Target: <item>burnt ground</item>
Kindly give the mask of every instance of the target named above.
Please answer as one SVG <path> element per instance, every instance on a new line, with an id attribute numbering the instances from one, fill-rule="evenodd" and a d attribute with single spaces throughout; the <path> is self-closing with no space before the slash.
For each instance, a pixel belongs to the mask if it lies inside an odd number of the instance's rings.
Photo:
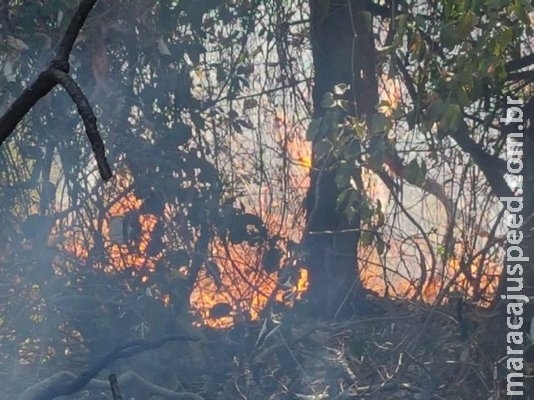
<path id="1" fill-rule="evenodd" d="M 183 400 L 256 399 L 378 399 L 479 399 L 490 400 L 505 399 L 506 376 L 505 361 L 506 344 L 499 320 L 485 309 L 471 315 L 467 311 L 461 324 L 452 310 L 445 308 L 436 309 L 424 304 L 376 298 L 377 314 L 344 322 L 323 322 L 301 317 L 303 313 L 290 310 L 272 315 L 265 321 L 235 327 L 230 330 L 199 329 L 200 342 L 189 344 L 175 343 L 116 362 L 106 369 L 82 391 L 64 399 L 113 399 L 105 378 L 115 371 L 125 399 L 179 399 Z M 525 399 L 533 399 L 531 382 L 525 377 Z M 22 397 L 28 400 L 36 397 Z"/>

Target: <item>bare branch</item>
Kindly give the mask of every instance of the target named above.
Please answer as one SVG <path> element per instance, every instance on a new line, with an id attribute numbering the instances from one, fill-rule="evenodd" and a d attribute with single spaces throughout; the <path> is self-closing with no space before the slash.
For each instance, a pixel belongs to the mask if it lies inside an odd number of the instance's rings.
<path id="1" fill-rule="evenodd" d="M 35 384 L 22 393 L 19 400 L 51 400 L 57 397 L 69 395 L 75 393 L 85 387 L 98 373 L 112 362 L 122 358 L 127 358 L 144 351 L 158 348 L 169 342 L 178 341 L 198 341 L 198 338 L 186 335 L 178 335 L 163 337 L 156 341 L 139 340 L 133 341 L 117 347 L 90 366 L 77 377 L 65 371 L 55 374 Z"/>
<path id="2" fill-rule="evenodd" d="M 506 71 L 510 73 L 510 72 L 517 71 L 523 68 L 530 66 L 534 63 L 534 54 L 530 54 L 522 58 L 516 59 L 514 59 L 510 61 L 506 64 Z"/>
<path id="3" fill-rule="evenodd" d="M 68 74 L 70 67 L 68 59 L 76 39 L 87 17 L 97 0 L 82 0 L 77 10 L 73 16 L 56 52 L 56 56 L 47 69 L 41 73 L 33 83 L 17 98 L 0 119 L 0 146 L 9 137 L 18 124 L 36 103 L 41 98 L 50 92 L 59 82 L 69 94 L 76 105 L 79 113 L 83 120 L 98 166 L 101 177 L 104 181 L 108 181 L 112 176 L 111 169 L 105 157 L 105 147 L 98 130 L 94 113 L 86 97 L 80 88 Z"/>
<path id="4" fill-rule="evenodd" d="M 86 133 L 91 144 L 98 166 L 100 174 L 105 182 L 111 178 L 112 173 L 105 157 L 105 149 L 103 141 L 100 136 L 96 122 L 96 118 L 87 98 L 81 89 L 69 74 L 58 69 L 50 68 L 49 70 L 56 82 L 60 83 L 68 93 L 77 107 L 78 112 L 82 118 L 85 126 Z"/>
<path id="5" fill-rule="evenodd" d="M 48 69 L 39 75 L 37 79 L 17 98 L 2 117 L 0 117 L 0 146 L 6 140 L 13 131 L 17 125 L 27 113 L 37 102 L 41 98 L 51 91 L 56 84 Z"/>
<path id="6" fill-rule="evenodd" d="M 511 190 L 504 177 L 507 171 L 506 166 L 506 161 L 488 153 L 484 149 L 481 144 L 474 141 L 469 135 L 469 128 L 465 122 L 461 119 L 459 128 L 450 132 L 450 136 L 455 140 L 462 150 L 470 155 L 473 161 L 483 173 L 494 194 L 498 197 L 509 197 L 513 196 L 513 191 Z"/>
<path id="7" fill-rule="evenodd" d="M 97 0 L 82 0 L 71 20 L 64 35 L 56 52 L 56 56 L 51 65 L 68 73 L 70 68 L 68 60 L 76 39 L 81 29 L 84 24 L 89 13 L 95 4 Z"/>

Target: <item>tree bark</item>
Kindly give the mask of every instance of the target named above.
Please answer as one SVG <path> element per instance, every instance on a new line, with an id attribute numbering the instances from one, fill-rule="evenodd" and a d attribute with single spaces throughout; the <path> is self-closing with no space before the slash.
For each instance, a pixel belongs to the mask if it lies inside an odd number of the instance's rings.
<path id="1" fill-rule="evenodd" d="M 307 194 L 306 207 L 308 219 L 304 242 L 309 255 L 307 262 L 309 270 L 309 297 L 319 318 L 348 318 L 363 309 L 362 289 L 357 260 L 357 245 L 360 235 L 360 216 L 358 210 L 359 205 L 355 203 L 356 215 L 348 219 L 343 206 L 338 207 L 338 198 L 344 188 L 336 184 L 336 170 L 341 160 L 332 153 L 327 156 L 321 156 L 318 143 L 332 133 L 321 130 L 313 140 L 313 161 L 310 187 Z M 315 75 L 313 95 L 314 118 L 323 118 L 327 110 L 321 106 L 323 96 L 339 84 L 347 84 L 351 87 L 342 97 L 348 106 L 342 111 L 341 118 L 356 116 L 366 121 L 368 126 L 374 113 L 378 98 L 376 74 L 375 48 L 369 11 L 370 2 L 354 0 L 310 0 L 311 18 L 311 37 Z M 351 173 L 357 183 L 361 180 L 361 169 L 354 165 Z M 351 132 L 343 132 L 337 138 L 343 140 Z"/>

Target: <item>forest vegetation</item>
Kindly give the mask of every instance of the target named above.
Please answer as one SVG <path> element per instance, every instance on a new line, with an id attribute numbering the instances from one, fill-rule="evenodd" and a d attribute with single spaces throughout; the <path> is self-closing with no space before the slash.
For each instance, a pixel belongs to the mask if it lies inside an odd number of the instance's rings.
<path id="1" fill-rule="evenodd" d="M 529 0 L 156 0 L 4 0 L 0 5 L 0 395 L 25 400 L 117 398 L 106 379 L 114 373 L 127 399 L 502 399 L 507 398 L 507 307 L 503 297 L 513 280 L 525 298 L 534 295 L 534 268 L 528 262 L 520 266 L 520 279 L 505 266 L 511 242 L 525 258 L 534 259 L 534 191 L 526 189 L 534 184 L 534 10 Z M 524 398 L 533 398 L 532 305 L 524 304 L 520 349 L 524 354 Z M 512 226 L 511 198 L 521 201 L 517 226 Z M 519 240 L 510 236 L 510 226 L 522 232 Z"/>

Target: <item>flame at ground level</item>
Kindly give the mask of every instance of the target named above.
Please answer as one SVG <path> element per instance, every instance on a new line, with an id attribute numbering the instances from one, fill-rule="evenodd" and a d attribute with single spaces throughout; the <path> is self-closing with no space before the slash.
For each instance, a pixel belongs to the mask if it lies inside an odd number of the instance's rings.
<path id="1" fill-rule="evenodd" d="M 308 272 L 304 266 L 292 265 L 299 271 L 290 290 L 282 290 L 276 273 L 266 273 L 261 266 L 264 249 L 243 245 L 224 244 L 220 241 L 213 240 L 196 284 L 189 301 L 195 313 L 200 316 L 201 323 L 214 327 L 226 327 L 240 320 L 257 319 L 269 301 L 293 301 L 301 297 L 308 285 Z M 475 259 L 466 267 L 461 261 L 465 252 L 461 248 L 455 249 L 454 257 L 444 266 L 429 265 L 421 261 L 430 259 L 424 249 L 418 257 L 409 258 L 403 253 L 400 242 L 390 241 L 386 262 L 374 247 L 360 246 L 358 266 L 361 279 L 366 287 L 382 295 L 397 297 L 418 297 L 429 302 L 434 301 L 442 290 L 461 290 L 465 295 L 483 294 L 484 298 L 491 298 L 497 286 L 500 267 L 488 260 Z M 117 187 L 127 193 L 111 203 L 108 214 L 101 227 L 109 264 L 105 269 L 120 270 L 127 268 L 153 270 L 164 253 L 147 256 L 147 250 L 159 217 L 148 214 L 138 214 L 140 229 L 139 239 L 135 246 L 114 243 L 111 237 L 110 227 L 112 218 L 121 218 L 129 213 L 141 210 L 143 202 L 130 191 L 126 190 L 132 179 L 116 174 Z M 304 226 L 304 215 L 294 215 L 289 219 L 281 220 L 283 201 L 272 201 L 273 193 L 265 191 L 262 198 L 246 205 L 251 212 L 255 212 L 265 221 L 269 231 L 298 242 Z M 298 131 L 293 135 L 293 139 L 284 144 L 284 151 L 292 161 L 290 182 L 295 198 L 304 198 L 309 182 L 308 178 L 311 156 L 310 144 L 304 139 L 305 133 Z M 389 193 L 379 179 L 369 171 L 363 171 L 367 194 L 373 202 L 379 200 L 383 206 L 388 203 Z M 65 242 L 65 249 L 77 257 L 87 259 L 89 251 L 83 239 L 73 233 L 69 241 Z M 168 281 L 187 281 L 187 267 L 169 266 L 171 275 L 177 275 Z M 161 293 L 160 297 L 164 304 L 171 305 L 173 300 L 170 293 Z M 142 282 L 148 286 L 155 283 L 146 277 Z M 293 261 L 283 259 L 282 264 Z"/>

